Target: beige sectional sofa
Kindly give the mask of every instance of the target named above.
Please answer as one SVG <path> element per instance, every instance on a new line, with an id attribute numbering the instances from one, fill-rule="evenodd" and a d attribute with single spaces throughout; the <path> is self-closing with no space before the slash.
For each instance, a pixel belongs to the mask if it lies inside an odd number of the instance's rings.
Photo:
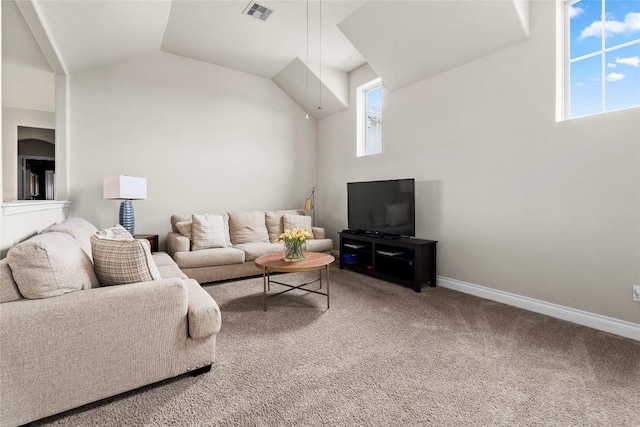
<path id="1" fill-rule="evenodd" d="M 98 230 L 91 224 L 79 218 L 70 218 L 11 248 L 6 258 L 0 261 L 0 425 L 9 426 L 27 423 L 155 382 L 189 372 L 196 373 L 207 372 L 215 358 L 216 335 L 221 327 L 220 311 L 215 301 L 195 280 L 187 278 L 166 253 L 150 253 L 147 241 L 128 242 L 149 256 L 141 261 L 143 266 L 154 267 L 152 280 L 113 286 L 100 286 L 91 257 L 98 254 L 92 238 Z"/>
<path id="2" fill-rule="evenodd" d="M 305 210 L 279 210 L 277 211 L 258 211 L 232 212 L 220 214 L 188 215 L 172 215 L 171 220 L 172 231 L 167 236 L 167 250 L 180 268 L 187 276 L 202 283 L 231 279 L 261 274 L 260 270 L 254 264 L 255 259 L 261 255 L 284 251 L 284 243 L 277 242 L 279 234 L 291 226 L 306 226 L 311 229 L 312 239 L 306 241 L 306 251 L 327 252 L 333 249 L 333 240 L 325 238 L 325 229 L 318 227 L 311 227 L 311 217 L 305 215 Z M 196 223 L 210 225 L 215 222 L 222 236 L 211 239 L 204 238 L 205 242 L 218 241 L 211 246 L 206 243 L 202 245 L 196 234 Z"/>

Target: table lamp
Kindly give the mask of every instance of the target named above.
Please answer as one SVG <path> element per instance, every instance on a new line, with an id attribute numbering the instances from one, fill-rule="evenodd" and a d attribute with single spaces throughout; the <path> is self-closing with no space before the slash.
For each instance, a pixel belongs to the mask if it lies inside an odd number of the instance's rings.
<path id="1" fill-rule="evenodd" d="M 104 199 L 109 199 L 122 200 L 119 212 L 119 222 L 129 233 L 134 234 L 135 224 L 135 217 L 133 207 L 132 200 L 142 200 L 147 198 L 147 191 L 146 178 L 135 177 L 123 175 L 117 175 L 115 176 L 105 176 L 103 180 L 103 195 Z"/>

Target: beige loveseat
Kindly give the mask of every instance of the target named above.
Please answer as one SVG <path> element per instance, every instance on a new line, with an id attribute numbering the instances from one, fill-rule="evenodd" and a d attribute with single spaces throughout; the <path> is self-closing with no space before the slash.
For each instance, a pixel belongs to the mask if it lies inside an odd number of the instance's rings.
<path id="1" fill-rule="evenodd" d="M 114 286 L 101 286 L 93 269 L 91 238 L 97 231 L 93 225 L 79 218 L 70 218 L 11 248 L 6 258 L 0 261 L 0 426 L 10 426 L 24 424 L 92 402 L 187 372 L 198 373 L 206 372 L 215 359 L 216 336 L 221 326 L 220 311 L 215 301 L 196 281 L 186 277 L 166 253 L 151 254 L 155 274 L 160 276 L 153 280 Z M 133 241 L 142 246 L 147 241 Z"/>
<path id="2" fill-rule="evenodd" d="M 172 215 L 171 220 L 172 232 L 168 233 L 167 250 L 184 273 L 189 277 L 203 283 L 243 277 L 261 274 L 261 270 L 255 267 L 255 259 L 262 255 L 284 251 L 284 244 L 276 241 L 286 226 L 305 226 L 311 229 L 312 239 L 305 241 L 306 251 L 327 252 L 333 249 L 333 240 L 325 238 L 325 229 L 318 227 L 311 227 L 311 218 L 305 215 L 305 210 L 279 210 L 277 211 L 258 211 L 232 212 L 220 214 L 186 215 Z M 206 225 L 210 225 L 214 219 L 221 221 L 222 227 L 219 242 L 211 247 L 206 243 L 212 239 L 205 239 L 205 244 L 199 244 L 194 223 L 197 218 Z"/>

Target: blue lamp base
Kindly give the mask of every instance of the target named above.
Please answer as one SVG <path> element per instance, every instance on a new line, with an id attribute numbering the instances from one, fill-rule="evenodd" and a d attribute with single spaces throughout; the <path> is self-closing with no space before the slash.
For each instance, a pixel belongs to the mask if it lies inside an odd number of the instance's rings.
<path id="1" fill-rule="evenodd" d="M 120 206 L 119 215 L 119 221 L 122 226 L 132 235 L 134 234 L 135 224 L 135 219 L 133 205 L 131 200 L 123 200 Z"/>

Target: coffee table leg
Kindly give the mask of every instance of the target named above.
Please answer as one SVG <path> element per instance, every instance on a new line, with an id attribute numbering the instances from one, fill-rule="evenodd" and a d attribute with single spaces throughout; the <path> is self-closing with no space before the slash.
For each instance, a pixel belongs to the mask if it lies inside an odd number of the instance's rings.
<path id="1" fill-rule="evenodd" d="M 326 268 L 326 282 L 327 292 L 326 290 L 327 296 L 327 309 L 331 308 L 330 307 L 330 298 L 329 294 L 330 292 L 329 288 L 330 288 L 329 269 L 329 265 L 328 265 L 324 268 Z"/>
<path id="2" fill-rule="evenodd" d="M 267 267 L 263 268 L 263 285 L 264 311 L 267 311 L 267 277 L 266 268 Z"/>
<path id="3" fill-rule="evenodd" d="M 319 289 L 322 289 L 322 271 L 321 269 L 317 271 L 319 271 L 319 281 L 320 285 Z"/>

